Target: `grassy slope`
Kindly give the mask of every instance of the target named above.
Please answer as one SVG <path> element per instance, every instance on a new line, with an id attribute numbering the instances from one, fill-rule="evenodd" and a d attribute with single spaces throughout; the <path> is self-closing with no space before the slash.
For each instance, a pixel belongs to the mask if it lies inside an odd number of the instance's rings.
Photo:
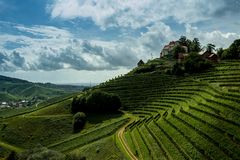
<path id="1" fill-rule="evenodd" d="M 11 78 L 9 77 L 5 77 L 0 75 L 0 84 L 1 82 L 0 91 L 0 102 L 3 101 L 9 101 L 21 99 L 29 99 L 36 96 L 43 99 L 47 99 L 53 97 L 64 95 L 67 93 L 71 93 L 79 91 L 84 88 L 79 86 L 61 85 L 57 85 L 48 83 L 46 84 L 38 83 L 34 83 L 19 79 Z"/>
<path id="2" fill-rule="evenodd" d="M 7 144 L 8 145 L 16 146 L 22 149 L 26 149 L 31 148 L 35 146 L 39 143 L 52 149 L 64 152 L 69 152 L 76 148 L 80 148 L 85 145 L 114 134 L 117 129 L 125 123 L 126 123 L 127 119 L 122 113 L 100 115 L 94 114 L 87 115 L 87 122 L 84 128 L 80 133 L 76 134 L 72 134 L 72 115 L 68 113 L 70 113 L 70 108 L 71 98 L 67 97 L 59 100 L 56 99 L 36 108 L 31 110 L 21 111 L 19 115 L 17 110 L 10 112 L 1 112 L 2 117 L 7 117 L 0 119 L 0 146 L 5 148 Z M 5 149 L 0 152 L 1 155 L 7 155 L 9 152 Z M 107 142 L 113 143 L 111 140 Z"/>
<path id="3" fill-rule="evenodd" d="M 113 160 L 123 160 L 127 158 L 121 152 L 118 148 L 115 143 L 114 136 L 110 136 L 105 138 L 104 138 L 90 144 L 83 147 L 74 149 L 70 154 L 80 155 L 84 157 L 89 160 L 95 160 L 96 158 L 99 159 L 106 160 L 104 159 Z"/>
<path id="4" fill-rule="evenodd" d="M 111 80 L 96 87 L 97 88 L 106 91 L 119 94 L 122 100 L 126 112 L 133 115 L 138 118 L 127 130 L 125 137 L 133 151 L 140 159 L 150 158 L 157 159 L 182 159 L 186 158 L 199 159 L 235 159 L 239 157 L 240 151 L 239 147 L 240 141 L 240 137 L 238 133 L 240 132 L 240 108 L 239 104 L 240 86 L 240 61 L 228 62 L 223 62 L 214 69 L 204 73 L 183 77 L 170 76 L 165 74 L 166 70 L 171 67 L 172 62 L 155 60 L 150 62 L 158 65 L 158 71 L 150 73 L 134 74 L 131 71 L 128 75 Z M 104 159 L 111 158 L 110 154 L 115 154 L 122 157 L 117 148 L 113 144 L 113 140 L 106 138 L 113 133 L 126 122 L 125 116 L 121 114 L 113 115 L 88 115 L 88 122 L 82 132 L 78 134 L 71 134 L 71 117 L 68 113 L 70 101 L 69 98 L 56 103 L 50 103 L 43 108 L 19 116 L 1 120 L 1 126 L 0 140 L 15 145 L 19 147 L 28 148 L 39 142 L 53 149 L 64 152 L 80 153 L 91 159 L 93 157 L 100 156 Z M 97 146 L 102 146 L 99 154 L 91 151 L 96 151 Z M 107 154 L 105 146 L 111 146 L 111 149 Z M 3 124 L 8 125 L 3 130 Z"/>
<path id="5" fill-rule="evenodd" d="M 122 100 L 124 106 L 124 110 L 142 119 L 130 128 L 125 136 L 130 146 L 140 159 L 150 158 L 157 159 L 181 159 L 185 158 L 202 159 L 237 159 L 240 155 L 239 139 L 240 125 L 240 72 L 240 61 L 223 61 L 214 68 L 204 73 L 180 77 L 171 76 L 164 74 L 171 64 L 166 63 L 164 71 L 157 70 L 157 71 L 150 73 L 135 74 L 131 71 L 128 75 L 111 80 L 98 86 L 98 89 L 118 94 Z M 154 63 L 163 64 L 162 60 L 153 60 Z"/>
<path id="6" fill-rule="evenodd" d="M 1 100 L 8 101 L 16 100 L 19 98 L 11 94 L 3 92 L 0 92 L 0 94 Z"/>

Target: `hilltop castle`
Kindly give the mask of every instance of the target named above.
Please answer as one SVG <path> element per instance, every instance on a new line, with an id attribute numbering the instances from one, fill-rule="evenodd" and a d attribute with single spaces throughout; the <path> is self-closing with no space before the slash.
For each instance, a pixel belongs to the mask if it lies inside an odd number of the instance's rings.
<path id="1" fill-rule="evenodd" d="M 176 58 L 180 61 L 184 59 L 188 54 L 188 47 L 183 45 L 181 45 L 179 41 L 172 41 L 167 45 L 165 45 L 160 54 L 160 58 L 164 58 L 162 57 L 173 54 L 173 52 L 174 48 L 178 46 L 182 47 L 185 51 L 184 53 L 178 53 Z"/>
<path id="2" fill-rule="evenodd" d="M 190 52 L 188 47 L 183 45 L 178 41 L 171 41 L 169 44 L 165 45 L 160 53 L 160 58 L 164 58 L 163 57 L 171 55 L 172 57 L 174 54 L 174 48 L 178 46 L 180 46 L 183 50 L 183 51 L 176 54 L 174 58 L 176 58 L 178 62 L 180 62 L 184 60 L 189 54 L 189 52 Z M 215 63 L 219 61 L 219 58 L 217 54 L 212 52 L 210 52 L 206 50 L 207 51 L 202 51 L 198 53 L 205 59 L 208 59 L 210 61 L 215 62 Z"/>

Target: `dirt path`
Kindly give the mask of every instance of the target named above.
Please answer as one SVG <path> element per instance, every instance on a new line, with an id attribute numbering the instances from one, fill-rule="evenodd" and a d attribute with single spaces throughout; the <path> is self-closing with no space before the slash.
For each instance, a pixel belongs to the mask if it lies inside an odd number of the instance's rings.
<path id="1" fill-rule="evenodd" d="M 119 140 L 123 148 L 131 159 L 132 160 L 138 160 L 138 159 L 132 152 L 130 148 L 126 142 L 124 138 L 124 134 L 123 136 L 126 126 L 133 122 L 134 121 L 130 121 L 130 122 L 121 128 L 117 133 L 117 137 Z"/>

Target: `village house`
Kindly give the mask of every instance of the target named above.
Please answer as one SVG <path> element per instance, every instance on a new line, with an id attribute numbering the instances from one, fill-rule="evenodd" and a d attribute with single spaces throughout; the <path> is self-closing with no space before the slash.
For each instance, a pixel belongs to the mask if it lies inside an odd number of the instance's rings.
<path id="1" fill-rule="evenodd" d="M 8 103 L 6 102 L 1 102 L 0 104 L 0 108 L 4 108 L 9 107 Z"/>
<path id="2" fill-rule="evenodd" d="M 217 63 L 219 60 L 219 58 L 217 54 L 215 53 L 213 53 L 206 51 L 201 55 L 204 59 L 206 59 L 212 62 Z"/>

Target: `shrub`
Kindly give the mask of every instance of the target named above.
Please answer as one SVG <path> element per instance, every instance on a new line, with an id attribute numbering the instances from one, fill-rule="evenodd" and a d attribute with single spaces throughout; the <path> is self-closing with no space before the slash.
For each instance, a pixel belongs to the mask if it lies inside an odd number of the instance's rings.
<path id="1" fill-rule="evenodd" d="M 73 118 L 73 129 L 74 133 L 75 133 L 81 130 L 84 126 L 86 121 L 86 117 L 85 113 L 81 112 L 79 112 L 75 114 Z"/>

